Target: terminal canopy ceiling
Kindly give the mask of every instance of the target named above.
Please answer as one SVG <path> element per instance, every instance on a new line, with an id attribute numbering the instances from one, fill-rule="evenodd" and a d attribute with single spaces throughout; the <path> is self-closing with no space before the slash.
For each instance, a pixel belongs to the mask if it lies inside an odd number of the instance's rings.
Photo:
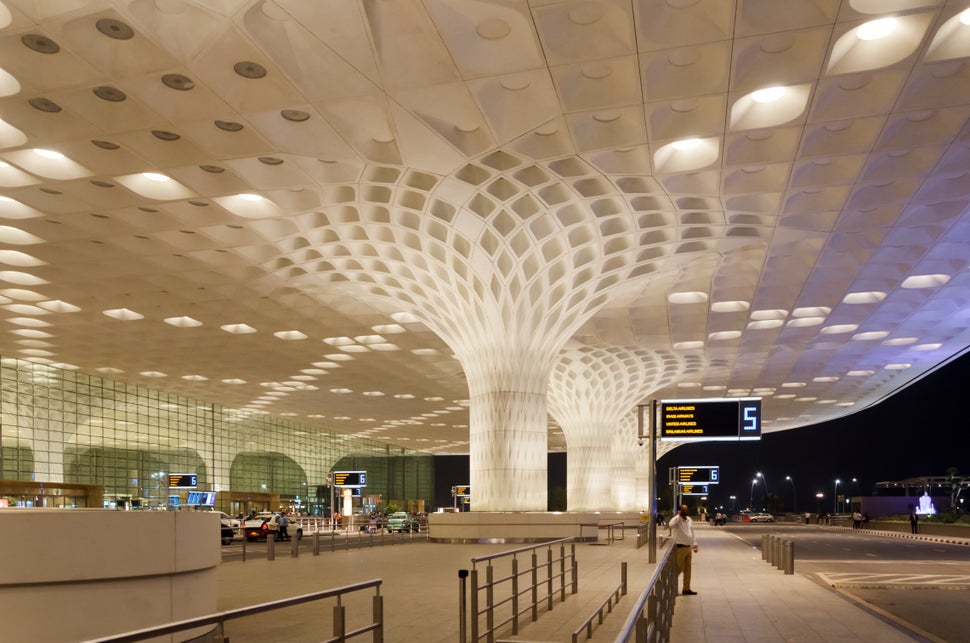
<path id="1" fill-rule="evenodd" d="M 964 352 L 970 341 L 970 15 L 967 3 L 936 0 L 95 0 L 1 0 L 0 31 L 0 354 L 279 417 L 313 428 L 369 437 L 436 454 L 468 452 L 468 387 L 458 358 L 465 316 L 517 332 L 569 332 L 563 346 L 621 347 L 652 351 L 687 367 L 651 394 L 652 398 L 762 397 L 765 432 L 810 425 L 870 406 Z M 549 449 L 565 449 L 563 434 L 550 422 Z"/>

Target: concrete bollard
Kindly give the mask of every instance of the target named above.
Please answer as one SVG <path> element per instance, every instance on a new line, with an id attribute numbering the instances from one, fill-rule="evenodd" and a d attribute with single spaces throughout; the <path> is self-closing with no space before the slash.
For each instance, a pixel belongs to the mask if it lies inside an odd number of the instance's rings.
<path id="1" fill-rule="evenodd" d="M 769 534 L 762 534 L 761 551 L 761 556 L 763 561 L 768 561 Z"/>
<path id="2" fill-rule="evenodd" d="M 782 567 L 786 575 L 794 575 L 794 542 L 791 540 L 786 540 L 783 544 L 783 563 Z"/>
<path id="3" fill-rule="evenodd" d="M 275 560 L 275 535 L 271 533 L 267 535 L 267 560 Z"/>
<path id="4" fill-rule="evenodd" d="M 781 569 L 782 561 L 782 540 L 779 536 L 774 539 L 773 558 L 773 563 L 776 569 Z"/>

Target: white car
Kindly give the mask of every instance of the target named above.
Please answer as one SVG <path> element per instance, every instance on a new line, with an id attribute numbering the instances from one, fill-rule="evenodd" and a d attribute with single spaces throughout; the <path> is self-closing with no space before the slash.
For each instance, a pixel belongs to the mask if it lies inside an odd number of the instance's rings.
<path id="1" fill-rule="evenodd" d="M 247 541 L 252 542 L 260 539 L 264 539 L 271 533 L 276 535 L 278 528 L 279 514 L 270 512 L 262 512 L 257 514 L 255 518 L 247 519 L 244 523 L 243 534 Z M 301 541 L 303 537 L 303 530 L 301 526 L 294 523 L 291 519 L 287 527 L 287 532 L 290 537 Z"/>
<path id="2" fill-rule="evenodd" d="M 763 512 L 742 512 L 742 521 L 755 523 L 762 522 L 774 522 L 774 518 L 771 514 Z"/>
<path id="3" fill-rule="evenodd" d="M 214 512 L 219 515 L 221 523 L 224 526 L 232 528 L 234 531 L 238 531 L 242 526 L 242 522 L 240 519 L 236 518 L 230 516 L 224 512 Z"/>

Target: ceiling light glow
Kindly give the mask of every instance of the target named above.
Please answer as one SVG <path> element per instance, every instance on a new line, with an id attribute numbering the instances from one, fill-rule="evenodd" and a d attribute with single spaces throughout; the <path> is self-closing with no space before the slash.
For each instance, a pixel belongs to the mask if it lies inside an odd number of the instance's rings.
<path id="1" fill-rule="evenodd" d="M 897 19 L 890 17 L 871 21 L 859 26 L 856 32 L 858 39 L 867 41 L 880 39 L 889 35 L 895 31 L 897 24 Z"/>
<path id="2" fill-rule="evenodd" d="M 681 139 L 670 144 L 675 149 L 679 151 L 685 151 L 693 149 L 700 145 L 701 141 L 699 138 L 691 138 L 687 139 Z"/>
<path id="3" fill-rule="evenodd" d="M 785 88 L 781 86 L 774 86 L 761 89 L 754 92 L 751 95 L 752 100 L 758 103 L 768 103 L 777 101 L 785 94 Z"/>
<path id="4" fill-rule="evenodd" d="M 158 182 L 162 182 L 171 181 L 170 177 L 160 173 L 152 172 L 143 172 L 142 175 L 145 178 L 149 180 Z"/>
<path id="5" fill-rule="evenodd" d="M 56 160 L 65 159 L 64 155 L 56 151 L 39 148 L 33 149 L 34 153 L 44 158 L 49 159 Z"/>

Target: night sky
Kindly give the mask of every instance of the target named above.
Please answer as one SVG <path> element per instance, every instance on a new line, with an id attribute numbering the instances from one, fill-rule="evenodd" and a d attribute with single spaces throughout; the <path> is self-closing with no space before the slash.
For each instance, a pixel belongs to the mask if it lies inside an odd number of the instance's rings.
<path id="1" fill-rule="evenodd" d="M 748 504 L 754 488 L 754 506 L 763 507 L 763 483 L 751 484 L 757 472 L 764 473 L 769 493 L 782 497 L 785 510 L 792 510 L 792 484 L 785 477 L 792 476 L 799 511 L 816 511 L 816 492 L 826 494 L 820 509 L 831 511 L 835 480 L 840 478 L 839 494 L 870 495 L 876 482 L 926 476 L 944 476 L 949 467 L 956 467 L 962 475 L 970 475 L 970 421 L 965 407 L 970 399 L 970 357 L 969 353 L 877 405 L 844 418 L 808 427 L 765 434 L 758 443 L 701 443 L 678 447 L 658 460 L 658 473 L 662 484 L 666 481 L 668 468 L 673 466 L 716 465 L 720 467 L 721 485 L 711 488 L 708 506 L 722 505 L 730 509 L 729 495 L 736 495 L 737 510 Z M 762 404 L 770 405 L 769 397 Z"/>
<path id="2" fill-rule="evenodd" d="M 835 479 L 840 479 L 839 494 L 870 495 L 876 482 L 924 476 L 943 476 L 949 467 L 956 467 L 962 475 L 970 475 L 970 421 L 966 407 L 970 401 L 970 352 L 872 408 L 833 421 L 807 427 L 767 434 L 758 442 L 739 443 L 711 442 L 680 446 L 658 460 L 658 481 L 663 492 L 669 466 L 716 465 L 720 468 L 721 485 L 710 487 L 708 506 L 730 506 L 729 495 L 736 495 L 735 509 L 745 508 L 752 496 L 756 507 L 764 506 L 764 484 L 751 485 L 757 471 L 763 473 L 770 494 L 782 497 L 785 510 L 792 511 L 793 481 L 799 511 L 816 511 L 816 492 L 825 493 L 820 509 L 831 511 Z M 436 506 L 451 506 L 450 486 L 469 483 L 468 456 L 435 456 Z M 562 453 L 549 455 L 549 487 L 565 487 L 565 457 Z M 770 405 L 769 397 L 762 404 Z"/>

